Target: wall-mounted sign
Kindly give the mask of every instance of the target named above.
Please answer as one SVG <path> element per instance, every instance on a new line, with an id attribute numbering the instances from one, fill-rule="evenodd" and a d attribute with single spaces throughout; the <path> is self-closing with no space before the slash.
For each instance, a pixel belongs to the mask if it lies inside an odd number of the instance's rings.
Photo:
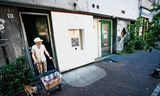
<path id="1" fill-rule="evenodd" d="M 74 48 L 76 50 L 82 50 L 83 48 L 83 29 L 70 29 L 68 30 L 69 32 L 69 36 L 71 39 L 71 44 L 72 48 Z"/>
<path id="2" fill-rule="evenodd" d="M 148 18 L 149 18 L 151 12 L 148 10 L 142 8 L 141 11 L 141 16 Z"/>
<path id="3" fill-rule="evenodd" d="M 72 46 L 73 47 L 78 47 L 79 45 L 79 38 L 71 38 Z"/>
<path id="4" fill-rule="evenodd" d="M 13 13 L 7 13 L 8 18 L 13 19 L 14 17 Z"/>

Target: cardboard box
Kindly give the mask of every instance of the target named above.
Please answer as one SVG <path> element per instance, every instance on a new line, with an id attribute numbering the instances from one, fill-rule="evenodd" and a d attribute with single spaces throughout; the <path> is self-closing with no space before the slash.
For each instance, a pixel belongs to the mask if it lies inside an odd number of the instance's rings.
<path id="1" fill-rule="evenodd" d="M 46 90 L 49 90 L 56 86 L 59 86 L 57 85 L 61 84 L 62 80 L 61 78 L 55 78 L 48 81 L 45 81 L 43 77 L 42 79 L 41 79 Z"/>

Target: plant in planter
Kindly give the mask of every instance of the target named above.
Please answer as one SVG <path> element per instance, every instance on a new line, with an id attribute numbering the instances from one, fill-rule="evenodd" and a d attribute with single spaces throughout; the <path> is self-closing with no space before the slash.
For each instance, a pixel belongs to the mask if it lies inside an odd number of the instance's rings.
<path id="1" fill-rule="evenodd" d="M 160 40 L 160 5 L 155 5 L 154 3 L 152 11 L 153 15 L 153 17 L 151 21 L 150 21 L 148 25 L 148 29 L 146 30 L 145 35 L 146 49 L 148 49 L 152 48 L 152 47 L 160 50 L 160 46 L 155 42 L 159 42 Z"/>
<path id="2" fill-rule="evenodd" d="M 153 17 L 151 21 L 148 20 L 143 17 L 138 17 L 134 24 L 129 24 L 128 29 L 128 35 L 129 33 L 127 40 L 125 40 L 126 42 L 125 41 L 125 46 L 124 51 L 127 52 L 134 52 L 134 50 L 141 50 L 143 49 L 148 50 L 148 48 L 151 53 L 151 48 L 155 48 L 160 50 L 160 44 L 157 43 L 160 42 L 160 5 L 153 4 L 153 9 L 151 11 L 153 16 L 150 17 Z M 142 29 L 143 33 L 140 37 L 139 33 L 141 27 Z"/>
<path id="3" fill-rule="evenodd" d="M 20 93 L 23 92 L 23 84 L 29 84 L 32 79 L 33 76 L 32 73 L 31 69 L 27 67 L 28 66 L 24 63 L 25 61 L 26 60 L 22 57 L 20 57 L 16 59 L 17 60 L 13 62 L 3 67 L 2 67 L 0 72 L 2 85 L 3 95 L 8 96 L 15 96 Z"/>
<path id="4" fill-rule="evenodd" d="M 137 18 L 136 22 L 133 24 L 129 24 L 127 28 L 128 32 L 128 35 L 125 41 L 124 51 L 128 53 L 131 53 L 135 51 L 136 50 L 140 50 L 144 49 L 145 43 L 144 44 L 143 33 L 141 36 L 139 32 L 141 31 L 140 30 L 143 26 L 145 19 L 146 18 L 140 17 L 138 18 Z M 146 21 L 145 23 L 147 23 Z"/>

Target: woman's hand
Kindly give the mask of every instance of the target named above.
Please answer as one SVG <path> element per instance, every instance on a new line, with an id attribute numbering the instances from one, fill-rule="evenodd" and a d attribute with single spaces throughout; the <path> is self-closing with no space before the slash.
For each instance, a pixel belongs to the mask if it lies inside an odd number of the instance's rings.
<path id="1" fill-rule="evenodd" d="M 50 57 L 49 55 L 49 59 L 52 59 L 51 55 Z"/>

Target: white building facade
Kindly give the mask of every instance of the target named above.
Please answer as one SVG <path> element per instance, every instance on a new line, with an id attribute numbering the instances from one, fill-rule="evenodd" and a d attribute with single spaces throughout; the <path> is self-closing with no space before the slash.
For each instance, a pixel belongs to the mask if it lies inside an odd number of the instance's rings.
<path id="1" fill-rule="evenodd" d="M 16 28 L 21 35 L 20 39 L 25 43 L 18 48 L 22 50 L 26 50 L 19 55 L 26 54 L 28 60 L 31 67 L 32 67 L 32 60 L 30 54 L 30 48 L 33 44 L 33 39 L 38 36 L 44 40 L 43 44 L 44 43 L 51 54 L 56 60 L 56 65 L 48 65 L 49 69 L 56 68 L 62 72 L 66 71 L 88 64 L 105 57 L 115 53 L 123 50 L 124 36 L 122 35 L 122 31 L 126 30 L 127 25 L 131 22 L 136 20 L 139 15 L 139 1 L 137 0 L 88 0 L 33 0 L 0 0 L 0 8 L 7 13 L 0 16 L 0 18 L 5 20 L 18 19 L 20 23 L 17 25 L 21 28 Z M 15 53 L 18 53 L 19 50 L 15 50 Z M 15 11 L 9 11 L 7 10 L 14 10 Z M 52 63 L 49 60 L 48 63 Z"/>

